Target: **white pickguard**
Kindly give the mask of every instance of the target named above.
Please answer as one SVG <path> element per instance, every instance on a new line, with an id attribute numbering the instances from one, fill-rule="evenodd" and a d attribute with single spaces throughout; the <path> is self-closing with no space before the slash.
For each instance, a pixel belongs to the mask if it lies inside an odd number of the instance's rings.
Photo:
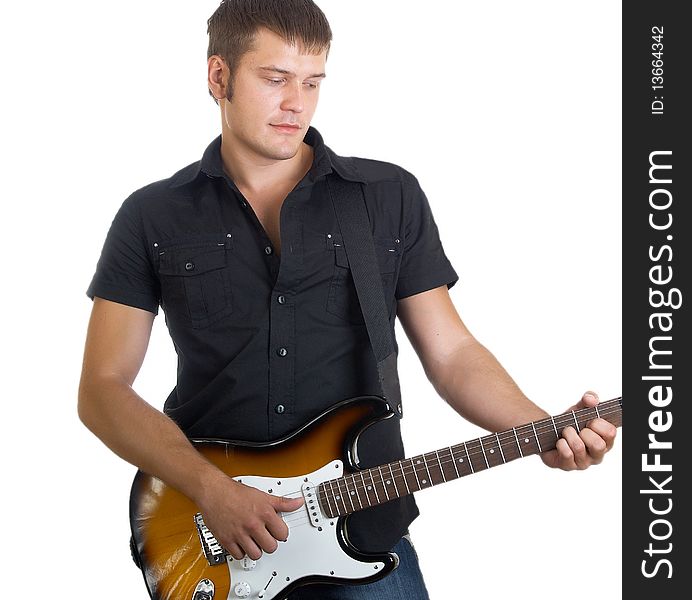
<path id="1" fill-rule="evenodd" d="M 258 561 L 250 561 L 247 557 L 242 562 L 227 556 L 227 564 L 230 571 L 231 587 L 229 600 L 240 598 L 271 600 L 295 580 L 312 575 L 349 579 L 361 579 L 375 575 L 386 566 L 383 562 L 364 563 L 352 558 L 343 551 L 338 540 L 337 519 L 328 519 L 320 513 L 319 505 L 315 502 L 316 508 L 308 513 L 307 503 L 294 512 L 280 514 L 290 529 L 287 542 L 279 542 L 278 548 L 273 554 L 264 553 Z M 280 479 L 256 476 L 241 476 L 233 478 L 245 484 L 275 495 L 297 497 L 302 495 L 302 487 L 308 482 L 315 488 L 323 481 L 340 477 L 343 473 L 343 463 L 337 460 L 329 463 L 318 470 L 298 477 Z"/>

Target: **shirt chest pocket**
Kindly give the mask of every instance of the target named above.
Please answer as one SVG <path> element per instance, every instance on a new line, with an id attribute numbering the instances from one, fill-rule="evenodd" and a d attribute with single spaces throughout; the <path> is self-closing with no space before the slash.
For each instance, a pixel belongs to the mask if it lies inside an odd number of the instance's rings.
<path id="1" fill-rule="evenodd" d="M 230 314 L 233 309 L 233 299 L 229 271 L 227 263 L 227 253 L 231 250 L 230 238 L 225 239 L 219 236 L 212 236 L 175 242 L 171 241 L 160 247 L 158 270 L 161 286 L 162 307 L 171 323 L 195 329 L 202 329 Z"/>
<path id="2" fill-rule="evenodd" d="M 327 305 L 327 311 L 353 324 L 365 324 L 357 293 L 344 247 L 340 235 L 335 235 L 329 239 L 331 250 L 334 254 L 334 273 L 330 284 Z M 374 237 L 374 246 L 389 318 L 391 319 L 394 308 L 394 297 L 396 277 L 400 260 L 400 241 L 396 238 Z"/>

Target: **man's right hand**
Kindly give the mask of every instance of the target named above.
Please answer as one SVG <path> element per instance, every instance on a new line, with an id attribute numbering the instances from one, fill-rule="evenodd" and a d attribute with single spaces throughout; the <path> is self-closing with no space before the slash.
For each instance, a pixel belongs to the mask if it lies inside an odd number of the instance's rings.
<path id="1" fill-rule="evenodd" d="M 287 540 L 289 528 L 277 513 L 294 511 L 303 504 L 303 499 L 288 499 L 270 495 L 235 481 L 206 460 L 194 447 L 175 422 L 148 403 L 133 390 L 132 385 L 143 362 L 155 317 L 151 312 L 95 297 L 88 329 L 79 393 L 79 415 L 86 426 L 117 454 L 143 471 L 159 478 L 197 503 L 210 530 L 234 558 L 242 559 L 245 553 L 255 561 L 263 552 L 274 552 L 278 546 L 277 540 Z M 204 490 L 201 498 L 196 495 L 200 489 Z"/>
<path id="2" fill-rule="evenodd" d="M 282 512 L 286 513 L 295 511 L 303 505 L 303 498 L 288 498 L 272 495 L 238 482 L 224 475 L 214 484 L 206 487 L 205 497 L 198 502 L 205 523 L 222 546 L 236 559 L 241 560 L 245 555 L 254 560 L 258 560 L 263 552 L 272 553 L 278 548 L 278 541 L 286 541 L 290 529 L 278 513 Z"/>

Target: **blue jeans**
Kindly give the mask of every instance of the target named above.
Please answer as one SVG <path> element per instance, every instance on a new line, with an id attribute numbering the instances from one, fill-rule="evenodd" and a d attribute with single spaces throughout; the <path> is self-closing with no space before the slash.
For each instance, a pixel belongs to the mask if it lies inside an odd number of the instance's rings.
<path id="1" fill-rule="evenodd" d="M 404 536 L 392 549 L 399 557 L 400 561 L 398 567 L 382 579 L 370 584 L 348 585 L 322 584 L 313 584 L 300 587 L 288 596 L 286 600 L 402 600 L 430 600 L 419 565 L 416 552 L 408 539 Z"/>

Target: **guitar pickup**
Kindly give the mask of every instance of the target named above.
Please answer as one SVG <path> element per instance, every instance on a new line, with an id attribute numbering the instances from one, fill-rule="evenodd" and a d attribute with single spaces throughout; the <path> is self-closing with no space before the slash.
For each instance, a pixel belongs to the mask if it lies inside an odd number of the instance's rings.
<path id="1" fill-rule="evenodd" d="M 210 566 L 216 566 L 225 563 L 228 552 L 220 544 L 209 529 L 205 524 L 201 513 L 197 513 L 193 516 L 198 533 L 203 553 L 207 561 Z"/>
<path id="2" fill-rule="evenodd" d="M 302 485 L 301 490 L 309 516 L 311 525 L 321 531 L 321 524 L 322 515 L 317 496 L 317 489 L 311 482 L 307 482 Z"/>

